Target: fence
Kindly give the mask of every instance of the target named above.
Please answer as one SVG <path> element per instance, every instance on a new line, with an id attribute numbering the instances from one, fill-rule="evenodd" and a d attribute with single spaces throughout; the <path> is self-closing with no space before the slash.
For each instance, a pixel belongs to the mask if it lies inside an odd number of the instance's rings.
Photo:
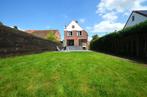
<path id="1" fill-rule="evenodd" d="M 5 25 L 0 25 L 0 56 L 2 56 L 10 54 L 18 54 L 30 52 L 36 52 L 47 51 L 45 50 L 50 51 L 54 51 L 56 50 L 56 46 L 58 46 L 61 44 L 53 42 L 48 40 L 42 39 L 29 34 L 19 30 L 4 26 Z"/>

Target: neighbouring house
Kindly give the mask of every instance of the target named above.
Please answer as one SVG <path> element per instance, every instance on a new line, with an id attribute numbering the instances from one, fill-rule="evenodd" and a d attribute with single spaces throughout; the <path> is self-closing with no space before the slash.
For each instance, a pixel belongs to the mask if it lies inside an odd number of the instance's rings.
<path id="1" fill-rule="evenodd" d="M 57 41 L 61 41 L 61 39 L 60 32 L 57 30 L 26 30 L 25 32 L 29 33 L 37 37 L 44 38 L 44 39 L 48 39 L 48 37 L 51 33 L 51 35 L 55 35 L 55 37 Z"/>
<path id="2" fill-rule="evenodd" d="M 71 23 L 64 28 L 64 46 L 67 48 L 73 48 L 73 50 L 84 49 L 88 49 L 88 33 L 80 26 L 76 20 L 73 20 Z"/>
<path id="3" fill-rule="evenodd" d="M 124 29 L 128 27 L 130 27 L 145 21 L 147 20 L 147 10 L 135 10 L 137 11 L 132 11 L 132 12 L 127 21 L 124 27 Z"/>

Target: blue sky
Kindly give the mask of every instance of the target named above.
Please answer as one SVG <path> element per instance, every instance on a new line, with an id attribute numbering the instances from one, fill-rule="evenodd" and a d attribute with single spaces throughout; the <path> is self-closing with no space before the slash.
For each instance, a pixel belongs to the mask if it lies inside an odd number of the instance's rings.
<path id="1" fill-rule="evenodd" d="M 64 26 L 68 24 L 71 20 L 78 20 L 81 26 L 87 30 L 89 34 L 89 39 L 92 35 L 97 34 L 101 36 L 108 33 L 113 31 L 122 29 L 122 28 L 127 20 L 129 15 L 133 9 L 134 10 L 147 9 L 147 4 L 146 0 L 0 0 L 0 13 L 1 11 L 0 17 L 0 21 L 9 26 L 17 25 L 20 29 L 24 30 L 33 29 L 45 29 L 57 29 L 61 32 L 62 38 L 63 40 L 63 32 Z"/>

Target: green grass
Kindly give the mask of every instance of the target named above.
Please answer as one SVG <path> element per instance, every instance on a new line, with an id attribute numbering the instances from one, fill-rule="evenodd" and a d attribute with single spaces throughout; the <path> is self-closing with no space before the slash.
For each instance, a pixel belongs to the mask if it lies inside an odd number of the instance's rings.
<path id="1" fill-rule="evenodd" d="M 147 97 L 147 68 L 145 65 L 121 58 L 116 57 L 99 53 L 91 52 L 50 52 L 46 53 L 31 55 L 22 56 L 10 58 L 0 59 L 0 97 Z"/>

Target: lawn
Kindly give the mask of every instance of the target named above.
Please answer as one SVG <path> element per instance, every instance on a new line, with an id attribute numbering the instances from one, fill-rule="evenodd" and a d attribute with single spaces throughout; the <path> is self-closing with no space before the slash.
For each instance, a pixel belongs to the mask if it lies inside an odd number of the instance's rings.
<path id="1" fill-rule="evenodd" d="M 38 54 L 21 56 L 9 58 L 0 58 L 0 97 L 147 97 L 147 66 L 125 59 L 100 53 L 90 52 L 47 52 L 45 53 Z"/>

